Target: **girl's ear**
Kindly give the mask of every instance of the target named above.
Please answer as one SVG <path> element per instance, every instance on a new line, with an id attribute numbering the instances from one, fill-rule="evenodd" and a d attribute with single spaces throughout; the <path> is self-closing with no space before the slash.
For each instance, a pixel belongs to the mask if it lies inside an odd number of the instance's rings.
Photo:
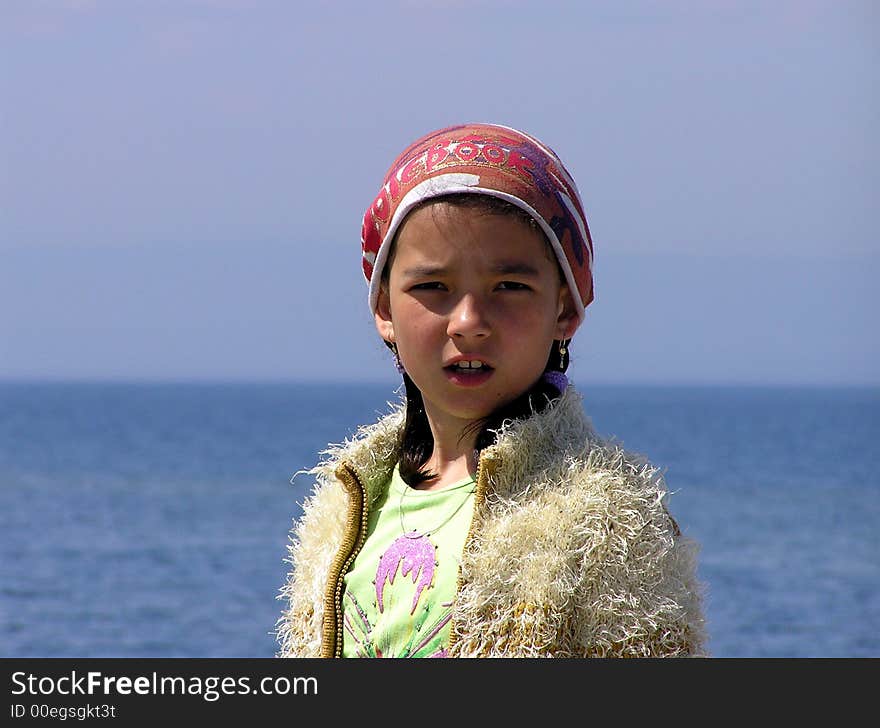
<path id="1" fill-rule="evenodd" d="M 567 339 L 571 339 L 579 326 L 580 322 L 571 292 L 567 285 L 561 285 L 560 290 L 556 334 L 555 338 L 560 340 Z"/>
<path id="2" fill-rule="evenodd" d="M 386 285 L 382 285 L 379 290 L 376 309 L 374 316 L 377 331 L 382 338 L 390 343 L 394 343 L 394 334 L 393 323 L 391 315 L 390 298 Z"/>

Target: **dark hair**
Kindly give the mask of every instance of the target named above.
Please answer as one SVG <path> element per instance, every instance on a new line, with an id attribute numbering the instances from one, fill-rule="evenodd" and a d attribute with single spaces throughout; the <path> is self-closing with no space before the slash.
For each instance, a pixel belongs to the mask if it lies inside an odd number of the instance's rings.
<path id="1" fill-rule="evenodd" d="M 434 443 L 421 392 L 405 371 L 403 377 L 406 395 L 405 423 L 399 465 L 400 476 L 412 488 L 438 476 L 423 469 L 432 452 Z M 476 433 L 475 454 L 494 443 L 497 431 L 505 421 L 521 419 L 542 411 L 562 393 L 558 388 L 542 377 L 531 388 L 515 399 L 491 412 L 488 416 L 476 421 L 465 430 L 461 437 Z M 510 215 L 520 219 L 523 223 L 540 232 L 546 241 L 546 236 L 533 218 L 521 208 L 503 199 L 481 194 L 460 193 L 444 195 L 424 201 L 417 207 L 440 201 L 446 202 L 458 208 L 476 209 L 492 215 Z M 570 357 L 561 358 L 558 340 L 550 348 L 544 371 L 566 371 Z M 391 257 L 382 272 L 382 281 L 387 284 L 391 262 Z M 555 262 L 556 259 L 547 241 L 547 249 Z M 560 279 L 564 282 L 563 271 L 559 268 Z M 393 345 L 385 340 L 386 345 L 393 350 Z"/>

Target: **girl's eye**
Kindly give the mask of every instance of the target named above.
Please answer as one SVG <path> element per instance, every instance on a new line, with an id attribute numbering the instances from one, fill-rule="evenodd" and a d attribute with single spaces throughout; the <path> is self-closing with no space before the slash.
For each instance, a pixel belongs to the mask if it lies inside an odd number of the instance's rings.
<path id="1" fill-rule="evenodd" d="M 511 281 L 504 281 L 498 284 L 498 288 L 505 290 L 530 290 L 530 286 L 524 283 L 517 282 Z"/>
<path id="2" fill-rule="evenodd" d="M 439 290 L 443 288 L 443 284 L 439 282 L 427 282 L 423 283 L 412 285 L 410 290 Z"/>

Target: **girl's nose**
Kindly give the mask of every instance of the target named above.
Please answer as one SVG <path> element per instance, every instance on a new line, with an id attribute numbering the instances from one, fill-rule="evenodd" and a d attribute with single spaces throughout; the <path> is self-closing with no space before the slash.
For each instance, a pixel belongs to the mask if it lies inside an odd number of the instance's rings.
<path id="1" fill-rule="evenodd" d="M 481 338 L 487 336 L 490 332 L 490 326 L 485 307 L 477 297 L 471 294 L 466 294 L 461 297 L 452 310 L 449 318 L 447 330 L 450 337 L 474 337 Z"/>

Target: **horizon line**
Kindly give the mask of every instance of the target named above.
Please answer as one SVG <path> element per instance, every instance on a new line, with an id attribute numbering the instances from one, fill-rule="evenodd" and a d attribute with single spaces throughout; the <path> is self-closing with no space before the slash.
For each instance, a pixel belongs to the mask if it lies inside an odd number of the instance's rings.
<path id="1" fill-rule="evenodd" d="M 0 385 L 106 385 L 249 386 L 271 385 L 282 386 L 346 386 L 387 387 L 394 388 L 402 386 L 402 380 L 371 379 L 359 380 L 343 377 L 336 379 L 325 378 L 307 379 L 292 377 L 154 377 L 122 376 L 80 377 L 72 376 L 54 377 L 50 376 L 30 377 L 0 375 Z M 590 380 L 571 377 L 572 384 L 581 389 L 592 387 L 677 388 L 713 388 L 734 389 L 738 388 L 815 389 L 880 389 L 880 382 L 852 381 L 829 381 L 731 380 L 622 380 L 602 379 Z"/>

